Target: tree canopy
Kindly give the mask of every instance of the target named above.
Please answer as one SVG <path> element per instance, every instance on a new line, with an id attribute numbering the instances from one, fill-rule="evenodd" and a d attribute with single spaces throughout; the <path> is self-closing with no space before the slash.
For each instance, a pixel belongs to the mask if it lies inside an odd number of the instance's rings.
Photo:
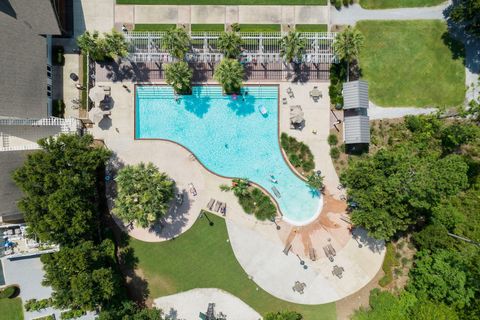
<path id="1" fill-rule="evenodd" d="M 162 39 L 162 49 L 167 51 L 174 57 L 181 60 L 185 59 L 185 54 L 189 51 L 190 47 L 190 38 L 187 32 L 182 28 L 174 28 L 167 31 Z"/>
<path id="2" fill-rule="evenodd" d="M 128 165 L 121 169 L 115 179 L 118 192 L 113 213 L 125 222 L 134 222 L 138 225 L 145 228 L 150 226 L 163 216 L 168 212 L 170 202 L 173 198 L 174 192 L 174 182 L 165 173 L 159 172 L 158 168 L 151 163 L 146 164 L 142 163 L 136 165 Z"/>
<path id="3" fill-rule="evenodd" d="M 457 23 L 465 25 L 466 31 L 476 36 L 480 36 L 480 0 L 461 0 L 457 1 L 453 1 L 451 7 L 446 11 L 448 18 L 452 20 Z"/>
<path id="4" fill-rule="evenodd" d="M 77 43 L 82 52 L 89 55 L 94 61 L 102 61 L 108 58 L 111 59 L 115 59 L 118 57 L 124 57 L 128 55 L 128 45 L 123 34 L 112 29 L 111 33 L 103 33 L 102 37 L 97 30 L 91 33 L 87 30 L 77 38 Z"/>
<path id="5" fill-rule="evenodd" d="M 239 34 L 235 32 L 222 32 L 219 38 L 217 46 L 224 54 L 226 58 L 235 59 L 240 55 L 241 51 L 242 40 Z"/>
<path id="6" fill-rule="evenodd" d="M 278 312 L 273 312 L 266 314 L 264 319 L 267 320 L 301 320 L 304 318 L 301 314 L 294 311 L 280 311 Z"/>
<path id="7" fill-rule="evenodd" d="M 303 58 L 303 54 L 305 53 L 307 42 L 305 38 L 302 38 L 301 33 L 292 31 L 289 31 L 287 35 L 283 36 L 280 42 L 281 51 L 280 52 L 283 59 L 288 63 L 300 63 Z"/>
<path id="8" fill-rule="evenodd" d="M 237 93 L 239 92 L 241 88 L 243 83 L 244 71 L 243 67 L 237 60 L 233 59 L 223 59 L 220 63 L 215 69 L 214 76 L 215 80 L 219 82 L 222 86 L 224 91 L 228 94 Z"/>
<path id="9" fill-rule="evenodd" d="M 110 152 L 103 148 L 92 147 L 93 138 L 89 135 L 82 136 L 72 135 L 61 135 L 57 138 L 53 137 L 39 140 L 39 144 L 42 150 L 29 155 L 23 166 L 16 171 L 13 176 L 14 180 L 24 193 L 23 198 L 19 201 L 19 206 L 29 227 L 29 232 L 37 236 L 40 241 L 68 245 L 83 240 L 93 240 L 96 236 L 98 227 L 97 188 L 97 170 L 102 167 L 110 156 Z"/>
<path id="10" fill-rule="evenodd" d="M 175 92 L 181 94 L 185 94 L 191 92 L 191 83 L 193 75 L 193 71 L 192 71 L 187 63 L 183 61 L 178 61 L 178 62 L 167 64 L 165 68 L 165 76 L 167 84 L 173 87 Z"/>

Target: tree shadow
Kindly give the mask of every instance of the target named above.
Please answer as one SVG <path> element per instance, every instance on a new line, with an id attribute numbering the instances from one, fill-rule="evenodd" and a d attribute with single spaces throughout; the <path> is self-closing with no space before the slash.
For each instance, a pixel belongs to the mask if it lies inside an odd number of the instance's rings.
<path id="1" fill-rule="evenodd" d="M 239 94 L 235 100 L 232 96 L 227 97 L 229 98 L 229 102 L 227 103 L 227 107 L 234 111 L 236 115 L 241 116 L 246 116 L 251 114 L 255 112 L 255 97 L 248 94 L 244 96 Z"/>
<path id="2" fill-rule="evenodd" d="M 359 227 L 355 227 L 352 231 L 352 235 L 354 239 L 356 239 L 359 244 L 359 247 L 361 243 L 361 245 L 369 248 L 372 252 L 377 253 L 381 253 L 385 248 L 385 242 L 382 240 L 377 240 L 369 236 L 368 235 L 367 231 L 364 229 Z"/>
<path id="3" fill-rule="evenodd" d="M 211 98 L 206 96 L 200 96 L 200 92 L 194 92 L 190 95 L 180 96 L 178 104 L 179 103 L 183 102 L 186 110 L 192 113 L 201 119 L 207 113 L 211 105 Z"/>
<path id="4" fill-rule="evenodd" d="M 146 82 L 150 81 L 150 73 L 156 71 L 149 69 L 145 63 L 137 63 L 124 59 L 117 61 L 106 61 L 97 63 L 97 68 L 105 73 L 106 79 L 115 82 L 123 81 L 142 82 Z"/>

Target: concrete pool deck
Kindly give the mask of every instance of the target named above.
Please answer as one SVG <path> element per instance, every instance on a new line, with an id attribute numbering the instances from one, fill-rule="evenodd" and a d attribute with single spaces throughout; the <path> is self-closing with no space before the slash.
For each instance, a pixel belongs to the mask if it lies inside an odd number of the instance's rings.
<path id="1" fill-rule="evenodd" d="M 186 188 L 189 183 L 194 183 L 198 193 L 196 197 L 188 195 L 188 199 L 175 215 L 168 217 L 161 230 L 150 230 L 135 228 L 129 231 L 130 235 L 140 240 L 154 242 L 163 241 L 175 237 L 188 230 L 211 198 L 227 203 L 226 221 L 233 250 L 241 265 L 257 284 L 274 296 L 296 303 L 317 304 L 335 301 L 351 294 L 358 290 L 374 277 L 382 264 L 384 253 L 382 243 L 378 244 L 379 250 L 371 250 L 365 245 L 361 250 L 348 232 L 348 223 L 342 222 L 344 207 L 339 207 L 331 212 L 325 212 L 326 221 L 317 221 L 310 226 L 299 228 L 287 224 L 279 219 L 276 223 L 282 228 L 277 230 L 275 224 L 269 221 L 262 222 L 249 215 L 245 214 L 232 193 L 220 191 L 219 186 L 231 182 L 209 172 L 185 149 L 170 142 L 150 140 L 134 140 L 134 100 L 132 83 L 107 82 L 96 85 L 110 85 L 114 102 L 111 116 L 89 130 L 95 138 L 104 140 L 107 147 L 114 152 L 117 165 L 145 162 L 152 162 L 176 181 L 180 190 Z M 285 96 L 287 87 L 291 86 L 296 96 L 285 105 L 280 105 L 280 123 L 281 129 L 310 145 L 316 159 L 317 167 L 325 177 L 328 198 L 337 201 L 343 190 L 337 190 L 338 178 L 328 153 L 329 147 L 326 141 L 330 124 L 328 94 L 328 83 L 311 83 L 304 84 L 280 83 L 280 97 Z M 290 104 L 300 104 L 304 110 L 306 121 L 305 128 L 298 132 L 289 129 L 288 119 L 285 115 Z M 306 245 L 316 247 L 318 260 L 314 262 L 307 261 L 308 269 L 302 269 L 296 254 L 304 260 L 307 260 Z M 321 250 L 327 244 L 328 238 L 337 251 L 336 263 L 330 263 Z M 318 103 L 314 103 L 308 94 L 315 84 L 325 95 Z M 344 279 L 333 278 L 331 271 L 334 264 L 345 267 Z M 307 283 L 304 295 L 292 292 L 292 286 L 296 280 Z M 286 257 L 282 252 L 287 242 L 292 244 L 292 252 Z M 128 85 L 129 93 L 122 85 Z M 310 242 L 305 245 L 305 238 Z"/>

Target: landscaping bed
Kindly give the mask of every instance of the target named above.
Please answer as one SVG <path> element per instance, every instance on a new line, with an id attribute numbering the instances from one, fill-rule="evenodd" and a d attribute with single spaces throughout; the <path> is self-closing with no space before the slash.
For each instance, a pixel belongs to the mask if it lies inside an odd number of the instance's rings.
<path id="1" fill-rule="evenodd" d="M 148 283 L 149 297 L 153 299 L 163 296 L 198 288 L 218 288 L 234 295 L 249 305 L 262 315 L 270 311 L 287 310 L 294 310 L 303 314 L 305 320 L 323 320 L 336 319 L 335 303 L 319 305 L 300 305 L 287 302 L 274 297 L 256 285 L 245 272 L 236 259 L 229 241 L 229 237 L 224 219 L 212 214 L 204 213 L 190 229 L 174 240 L 158 243 L 150 243 L 137 240 L 131 238 L 130 244 L 138 261 L 138 266 Z"/>
<path id="2" fill-rule="evenodd" d="M 191 31 L 194 32 L 219 32 L 224 31 L 225 25 L 223 24 L 192 24 L 191 27 Z"/>
<path id="3" fill-rule="evenodd" d="M 298 141 L 294 137 L 289 136 L 285 133 L 282 133 L 280 139 L 281 145 L 291 165 L 300 173 L 305 177 L 311 174 L 315 168 L 314 157 L 309 147 L 305 143 Z"/>
<path id="4" fill-rule="evenodd" d="M 465 93 L 465 69 L 461 58 L 455 58 L 450 48 L 445 42 L 449 42 L 446 24 L 442 21 L 430 20 L 422 21 L 361 21 L 356 24 L 365 37 L 365 44 L 360 54 L 360 67 L 363 74 L 363 78 L 369 82 L 369 91 L 370 99 L 376 104 L 382 106 L 404 106 L 427 107 L 457 106 L 464 101 Z M 457 48 L 460 56 L 462 55 L 461 48 Z"/>
<path id="5" fill-rule="evenodd" d="M 295 27 L 295 31 L 300 32 L 327 32 L 328 30 L 328 26 L 325 24 L 296 24 Z"/>
<path id="6" fill-rule="evenodd" d="M 445 0 L 360 0 L 360 4 L 363 8 L 368 9 L 385 9 L 390 8 L 423 7 L 434 6 L 442 4 Z"/>

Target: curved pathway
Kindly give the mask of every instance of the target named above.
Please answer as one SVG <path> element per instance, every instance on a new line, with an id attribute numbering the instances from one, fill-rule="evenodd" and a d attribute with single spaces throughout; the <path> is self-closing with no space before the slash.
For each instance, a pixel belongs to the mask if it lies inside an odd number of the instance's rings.
<path id="1" fill-rule="evenodd" d="M 211 288 L 200 288 L 191 290 L 184 292 L 155 299 L 154 302 L 155 307 L 162 309 L 167 320 L 194 319 L 199 319 L 199 312 L 206 313 L 209 303 L 215 303 L 214 309 L 216 316 L 221 312 L 230 320 L 258 320 L 262 317 L 254 310 L 240 299 L 222 290 Z"/>
<path id="2" fill-rule="evenodd" d="M 332 5 L 331 9 L 331 25 L 343 25 L 348 24 L 352 25 L 361 20 L 420 20 L 424 19 L 429 20 L 444 19 L 443 11 L 450 5 L 451 1 L 448 1 L 440 5 L 431 7 L 411 8 L 379 9 L 364 9 L 358 4 L 353 4 L 346 8 L 345 7 L 340 10 L 335 9 Z"/>

